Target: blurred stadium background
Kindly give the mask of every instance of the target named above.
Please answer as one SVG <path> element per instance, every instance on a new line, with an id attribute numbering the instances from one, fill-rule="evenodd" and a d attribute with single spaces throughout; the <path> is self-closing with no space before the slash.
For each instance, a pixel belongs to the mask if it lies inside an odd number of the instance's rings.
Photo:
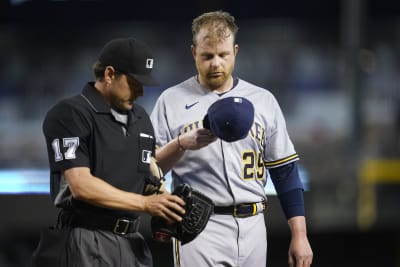
<path id="1" fill-rule="evenodd" d="M 383 267 L 400 267 L 400 2 L 387 0 L 275 1 L 230 1 L 226 0 L 182 1 L 154 1 L 2 0 L 0 4 L 0 261 L 0 267 L 29 266 L 29 258 L 38 241 L 40 229 L 54 223 L 57 212 L 46 193 L 47 159 L 41 125 L 45 112 L 59 99 L 80 92 L 86 82 L 93 79 L 91 68 L 102 45 L 111 38 L 123 36 L 135 36 L 150 44 L 156 55 L 155 74 L 162 85 L 145 90 L 145 96 L 138 101 L 150 113 L 158 95 L 167 87 L 191 76 L 195 71 L 190 52 L 191 19 L 205 11 L 221 9 L 231 12 L 236 18 L 240 29 L 238 39 L 240 49 L 235 70 L 237 76 L 270 90 L 277 98 L 287 119 L 288 129 L 300 155 L 302 167 L 307 175 L 309 189 L 305 195 L 309 235 L 315 256 L 313 266 L 324 267 L 346 266 Z M 268 266 L 286 266 L 290 234 L 276 197 L 271 193 L 269 209 L 266 213 L 269 241 Z M 147 222 L 149 218 L 145 215 L 141 229 L 153 250 L 155 266 L 172 266 L 170 246 L 152 242 Z"/>

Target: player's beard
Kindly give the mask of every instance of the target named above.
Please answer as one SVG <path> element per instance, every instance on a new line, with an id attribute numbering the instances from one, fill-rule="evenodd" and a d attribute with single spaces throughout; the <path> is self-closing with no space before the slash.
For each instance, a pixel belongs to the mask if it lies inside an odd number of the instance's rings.
<path id="1" fill-rule="evenodd" d="M 221 72 L 217 74 L 219 75 L 217 76 L 215 76 L 215 75 L 211 73 L 207 74 L 206 79 L 206 81 L 209 87 L 213 90 L 217 89 L 223 85 L 226 81 L 227 80 L 227 76 L 225 72 Z"/>
<path id="2" fill-rule="evenodd" d="M 201 76 L 201 80 L 204 82 L 206 87 L 211 90 L 217 90 L 224 86 L 227 82 L 231 76 L 234 68 L 234 63 L 229 66 L 224 68 L 214 69 L 201 70 L 198 65 L 199 75 Z"/>
<path id="3" fill-rule="evenodd" d="M 232 72 L 233 68 L 228 69 L 230 70 L 224 71 L 218 71 L 218 75 L 215 75 L 216 71 L 209 71 L 205 76 L 205 81 L 209 89 L 213 90 L 217 90 L 222 88 L 228 81 L 232 75 Z"/>

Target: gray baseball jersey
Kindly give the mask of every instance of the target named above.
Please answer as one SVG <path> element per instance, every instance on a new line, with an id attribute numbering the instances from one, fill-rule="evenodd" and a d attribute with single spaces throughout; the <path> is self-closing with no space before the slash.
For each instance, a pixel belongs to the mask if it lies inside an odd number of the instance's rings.
<path id="1" fill-rule="evenodd" d="M 182 133 L 189 131 L 195 128 L 203 128 L 202 121 L 210 105 L 221 98 L 235 96 L 245 97 L 252 103 L 255 109 L 254 123 L 246 138 L 232 143 L 226 142 L 219 139 L 206 147 L 199 150 L 187 150 L 182 157 L 174 166 L 171 173 L 173 180 L 172 186 L 185 182 L 210 197 L 216 205 L 221 206 L 262 201 L 265 197 L 264 187 L 267 179 L 265 167 L 271 168 L 283 165 L 298 160 L 298 156 L 288 135 L 284 118 L 277 102 L 273 95 L 267 90 L 259 87 L 240 79 L 234 88 L 221 96 L 201 87 L 196 78 L 194 77 L 164 91 L 156 102 L 151 118 L 155 131 L 157 146 L 161 147 Z"/>
<path id="2" fill-rule="evenodd" d="M 245 203 L 260 202 L 266 198 L 264 189 L 267 179 L 266 169 L 280 166 L 298 160 L 298 156 L 288 135 L 283 115 L 276 100 L 270 92 L 240 79 L 232 90 L 220 96 L 215 93 L 201 87 L 196 78 L 194 77 L 164 91 L 159 98 L 150 117 L 154 126 L 157 146 L 162 147 L 180 134 L 196 128 L 203 128 L 202 121 L 210 105 L 222 98 L 235 96 L 247 98 L 253 105 L 255 110 L 254 123 L 247 136 L 243 139 L 233 142 L 226 142 L 220 139 L 198 150 L 187 150 L 176 164 L 172 168 L 171 175 L 173 179 L 172 186 L 182 183 L 186 183 L 210 197 L 216 206 L 227 206 Z M 175 266 L 179 267 L 200 266 L 258 266 L 265 267 L 267 254 L 267 236 L 263 213 L 259 213 L 253 216 L 242 218 L 221 214 L 212 214 L 208 223 L 203 231 L 192 241 L 184 245 L 174 239 L 173 253 Z"/>

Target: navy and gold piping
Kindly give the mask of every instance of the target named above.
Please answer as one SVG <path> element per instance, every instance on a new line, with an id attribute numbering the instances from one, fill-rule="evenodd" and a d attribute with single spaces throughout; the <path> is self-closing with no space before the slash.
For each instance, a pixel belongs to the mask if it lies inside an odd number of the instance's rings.
<path id="1" fill-rule="evenodd" d="M 265 167 L 268 168 L 272 168 L 287 164 L 288 163 L 299 159 L 299 155 L 297 153 L 292 155 L 291 155 L 285 158 L 274 161 L 269 162 L 265 162 Z"/>

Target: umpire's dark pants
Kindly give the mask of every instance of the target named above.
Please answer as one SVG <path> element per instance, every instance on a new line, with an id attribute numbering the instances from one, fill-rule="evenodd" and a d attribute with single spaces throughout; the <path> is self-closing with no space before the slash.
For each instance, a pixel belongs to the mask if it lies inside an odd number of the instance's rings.
<path id="1" fill-rule="evenodd" d="M 90 230 L 78 227 L 72 229 L 69 240 L 65 251 L 67 264 L 68 267 L 103 267 L 107 266 L 118 267 L 149 267 L 153 266 L 151 253 L 143 237 L 139 232 L 127 234 L 123 236 L 108 231 L 96 230 Z"/>

